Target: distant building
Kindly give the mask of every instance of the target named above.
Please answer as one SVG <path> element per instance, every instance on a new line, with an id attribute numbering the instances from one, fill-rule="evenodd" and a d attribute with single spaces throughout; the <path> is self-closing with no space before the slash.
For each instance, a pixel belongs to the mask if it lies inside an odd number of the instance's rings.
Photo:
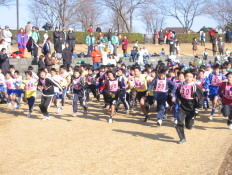
<path id="1" fill-rule="evenodd" d="M 162 30 L 165 31 L 169 31 L 169 30 L 173 31 L 173 30 L 177 33 L 185 33 L 187 32 L 185 31 L 186 30 L 181 27 L 168 27 Z M 186 33 L 188 33 L 196 33 L 194 31 L 190 30 Z"/>

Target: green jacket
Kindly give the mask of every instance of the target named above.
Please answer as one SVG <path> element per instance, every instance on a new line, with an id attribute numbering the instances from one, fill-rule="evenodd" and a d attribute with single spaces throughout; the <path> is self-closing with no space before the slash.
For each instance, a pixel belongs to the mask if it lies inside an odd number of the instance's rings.
<path id="1" fill-rule="evenodd" d="M 91 37 L 92 39 L 92 45 L 94 45 L 96 41 L 95 37 L 94 36 L 90 37 L 90 35 L 86 37 L 86 43 L 89 47 L 91 44 Z"/>
<path id="2" fill-rule="evenodd" d="M 99 41 L 101 45 L 103 43 L 108 44 L 108 40 L 106 36 L 106 38 L 102 37 L 102 39 L 101 37 Z"/>
<path id="3" fill-rule="evenodd" d="M 119 39 L 117 35 L 113 35 L 111 39 L 112 44 L 117 45 L 119 45 Z"/>
<path id="4" fill-rule="evenodd" d="M 40 32 L 32 31 L 32 35 L 31 36 L 34 42 L 37 43 L 39 42 L 39 36 L 40 38 L 39 33 Z"/>

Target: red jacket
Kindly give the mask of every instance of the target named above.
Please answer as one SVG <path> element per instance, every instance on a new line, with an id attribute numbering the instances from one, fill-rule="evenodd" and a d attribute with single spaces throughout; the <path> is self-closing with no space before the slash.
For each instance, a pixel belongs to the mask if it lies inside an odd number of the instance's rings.
<path id="1" fill-rule="evenodd" d="M 122 43 L 122 48 L 123 50 L 127 50 L 129 42 L 128 43 L 128 39 L 123 39 L 122 41 L 123 45 Z"/>
<path id="2" fill-rule="evenodd" d="M 88 28 L 88 30 L 87 31 L 91 33 L 92 31 L 93 33 L 93 28 Z"/>
<path id="3" fill-rule="evenodd" d="M 220 97 L 222 97 L 222 103 L 229 105 L 232 105 L 232 99 L 229 99 L 225 97 L 227 92 L 226 92 L 225 88 L 229 86 L 230 88 L 230 93 L 232 96 L 232 84 L 228 84 L 227 82 L 223 82 L 219 87 L 218 94 L 219 92 Z"/>
<path id="4" fill-rule="evenodd" d="M 209 31 L 209 35 L 211 36 L 215 36 L 216 30 L 212 29 Z"/>
<path id="5" fill-rule="evenodd" d="M 91 52 L 91 56 L 93 60 L 93 63 L 97 63 L 101 61 L 102 54 L 100 50 L 94 50 Z"/>

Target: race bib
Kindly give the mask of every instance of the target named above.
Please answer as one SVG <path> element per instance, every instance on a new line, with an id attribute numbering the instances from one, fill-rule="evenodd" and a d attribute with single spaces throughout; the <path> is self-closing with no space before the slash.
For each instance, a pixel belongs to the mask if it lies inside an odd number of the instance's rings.
<path id="1" fill-rule="evenodd" d="M 27 81 L 26 84 L 26 90 L 34 90 L 35 86 L 35 85 L 33 81 Z"/>
<path id="2" fill-rule="evenodd" d="M 87 78 L 87 82 L 90 83 L 92 83 L 93 77 L 92 76 L 88 76 Z"/>
<path id="3" fill-rule="evenodd" d="M 176 88 L 178 88 L 181 84 L 182 83 L 178 81 L 176 82 L 175 83 Z"/>
<path id="4" fill-rule="evenodd" d="M 74 89 L 79 90 L 81 89 L 78 84 L 80 80 L 79 77 L 78 79 L 74 79 L 73 82 L 74 87 L 73 85 Z"/>
<path id="5" fill-rule="evenodd" d="M 230 86 L 226 86 L 225 89 L 224 97 L 228 99 L 232 99 L 232 87 Z"/>
<path id="6" fill-rule="evenodd" d="M 135 86 L 135 88 L 140 89 L 144 89 L 144 81 L 143 83 L 141 79 L 136 79 L 134 80 Z"/>
<path id="7" fill-rule="evenodd" d="M 213 75 L 211 82 L 211 85 L 214 86 L 219 86 L 222 82 L 222 77 L 220 76 Z"/>
<path id="8" fill-rule="evenodd" d="M 6 84 L 7 89 L 15 89 L 15 84 L 14 86 L 13 82 L 7 81 L 5 82 Z"/>
<path id="9" fill-rule="evenodd" d="M 166 92 L 166 80 L 159 80 L 158 79 L 157 84 L 155 91 L 164 92 Z"/>
<path id="10" fill-rule="evenodd" d="M 192 96 L 192 85 L 183 84 L 181 87 L 180 92 L 182 97 L 186 99 L 193 99 Z"/>
<path id="11" fill-rule="evenodd" d="M 109 81 L 109 90 L 112 92 L 116 92 L 118 89 L 118 80 L 114 81 Z"/>

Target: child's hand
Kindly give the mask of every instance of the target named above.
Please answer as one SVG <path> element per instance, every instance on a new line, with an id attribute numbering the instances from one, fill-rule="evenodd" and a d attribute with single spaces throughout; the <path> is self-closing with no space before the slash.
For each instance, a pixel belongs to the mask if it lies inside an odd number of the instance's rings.
<path id="1" fill-rule="evenodd" d="M 172 97 L 174 96 L 172 93 L 168 94 Z"/>
<path id="2" fill-rule="evenodd" d="M 38 86 L 38 89 L 41 90 L 44 88 L 42 86 Z"/>
<path id="3" fill-rule="evenodd" d="M 172 97 L 172 102 L 175 102 L 176 100 L 176 98 L 174 97 Z"/>
<path id="4" fill-rule="evenodd" d="M 151 91 L 147 91 L 146 94 L 146 96 L 148 96 L 150 92 Z"/>

